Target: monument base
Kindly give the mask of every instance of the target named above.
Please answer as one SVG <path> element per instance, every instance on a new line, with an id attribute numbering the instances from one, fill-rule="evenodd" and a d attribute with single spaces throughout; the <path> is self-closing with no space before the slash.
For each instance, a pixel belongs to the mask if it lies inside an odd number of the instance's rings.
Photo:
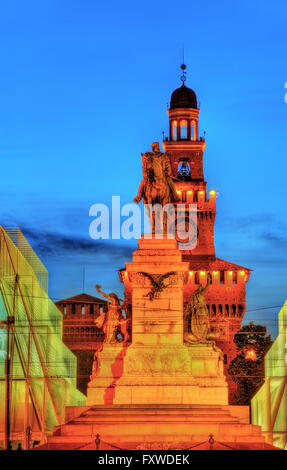
<path id="1" fill-rule="evenodd" d="M 87 398 L 87 406 L 98 405 L 134 405 L 149 404 L 154 405 L 158 404 L 189 405 L 201 404 L 228 405 L 228 392 L 227 385 L 223 372 L 223 366 L 219 352 L 215 350 L 212 344 L 201 344 L 174 346 L 167 345 L 158 348 L 120 343 L 115 345 L 105 345 L 103 350 L 99 355 L 100 366 L 97 376 L 93 378 L 88 385 Z"/>
<path id="2" fill-rule="evenodd" d="M 188 277 L 188 263 L 182 261 L 182 252 L 178 249 L 176 240 L 166 238 L 160 239 L 143 237 L 138 241 L 139 249 L 133 253 L 133 261 L 126 264 L 125 282 L 129 283 L 132 291 L 132 343 L 105 343 L 102 351 L 98 352 L 94 375 L 88 385 L 87 398 L 87 405 L 139 405 L 143 404 L 158 405 L 166 404 L 179 405 L 194 405 L 199 404 L 228 405 L 228 392 L 226 380 L 223 371 L 222 353 L 210 342 L 184 343 L 183 306 L 183 289 Z"/>

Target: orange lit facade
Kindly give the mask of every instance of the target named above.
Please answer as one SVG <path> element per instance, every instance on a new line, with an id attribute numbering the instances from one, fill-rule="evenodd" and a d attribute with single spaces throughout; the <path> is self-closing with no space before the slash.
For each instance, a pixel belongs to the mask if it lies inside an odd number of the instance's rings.
<path id="1" fill-rule="evenodd" d="M 199 283 L 206 285 L 208 273 L 210 273 L 212 281 L 209 289 L 205 296 L 210 315 L 210 319 L 215 330 L 220 331 L 220 337 L 217 344 L 224 353 L 225 371 L 228 381 L 231 401 L 235 385 L 227 373 L 228 365 L 237 353 L 233 339 L 234 335 L 240 328 L 245 311 L 245 285 L 250 275 L 249 269 L 216 257 L 214 242 L 214 226 L 216 214 L 216 190 L 207 190 L 207 183 L 204 178 L 203 163 L 203 155 L 205 147 L 205 139 L 199 136 L 198 124 L 200 111 L 195 93 L 183 83 L 181 87 L 175 90 L 172 94 L 168 111 L 169 119 L 169 136 L 164 139 L 163 148 L 170 159 L 175 184 L 181 204 L 197 204 L 197 243 L 195 248 L 191 250 L 183 250 L 183 261 L 189 261 L 189 278 L 184 290 L 184 302 L 188 302 L 192 294 Z M 123 269 L 119 274 L 125 285 L 126 301 L 131 302 L 131 295 L 129 283 Z"/>
<path id="2" fill-rule="evenodd" d="M 97 328 L 95 324 L 95 319 L 102 313 L 107 311 L 107 303 L 102 299 L 84 293 L 65 299 L 59 301 L 55 303 L 58 308 L 61 312 L 63 317 L 63 341 L 68 347 L 77 357 L 77 388 L 86 394 L 86 389 L 89 379 L 92 367 L 94 351 L 99 347 L 99 343 L 103 341 L 104 335 L 102 329 Z"/>
<path id="3" fill-rule="evenodd" d="M 63 341 L 72 351 L 79 350 L 93 350 L 97 349 L 98 345 L 103 339 L 103 331 L 95 326 L 95 319 L 102 313 L 107 311 L 107 302 L 102 299 L 83 293 L 69 298 L 58 301 L 55 304 L 61 312 L 63 316 Z"/>

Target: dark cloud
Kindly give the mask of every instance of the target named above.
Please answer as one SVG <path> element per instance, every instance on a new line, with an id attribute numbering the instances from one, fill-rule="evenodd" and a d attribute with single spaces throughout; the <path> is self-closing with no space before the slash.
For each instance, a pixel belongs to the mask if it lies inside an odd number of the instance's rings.
<path id="1" fill-rule="evenodd" d="M 36 253 L 39 257 L 56 256 L 83 256 L 85 257 L 90 255 L 94 257 L 96 255 L 106 256 L 110 259 L 116 259 L 123 260 L 130 259 L 134 247 L 131 245 L 126 245 L 115 240 L 94 240 L 87 238 L 76 236 L 70 236 L 59 233 L 33 229 L 29 227 L 24 227 L 20 227 L 22 232 Z"/>
<path id="2" fill-rule="evenodd" d="M 262 240 L 263 240 L 270 244 L 275 248 L 282 249 L 286 249 L 287 247 L 287 238 L 278 233 L 266 232 L 262 232 L 261 235 Z"/>

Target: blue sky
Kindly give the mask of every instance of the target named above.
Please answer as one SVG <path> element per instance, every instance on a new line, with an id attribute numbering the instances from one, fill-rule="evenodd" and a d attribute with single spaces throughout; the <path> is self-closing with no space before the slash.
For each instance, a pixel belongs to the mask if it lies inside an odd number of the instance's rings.
<path id="1" fill-rule="evenodd" d="M 97 202 L 110 204 L 112 195 L 120 195 L 123 203 L 132 201 L 141 177 L 140 152 L 146 150 L 168 130 L 167 103 L 173 90 L 180 85 L 179 72 L 183 43 L 187 68 L 187 85 L 194 89 L 201 104 L 200 131 L 206 130 L 205 175 L 209 188 L 219 191 L 215 235 L 217 256 L 254 269 L 247 290 L 247 319 L 257 319 L 274 329 L 278 309 L 253 310 L 282 304 L 287 295 L 286 146 L 287 105 L 284 100 L 287 77 L 286 44 L 287 5 L 285 1 L 211 1 L 151 2 L 111 1 L 106 3 L 93 0 L 11 1 L 1 5 L 0 24 L 0 157 L 1 161 L 0 224 L 20 226 L 50 272 L 50 296 L 57 300 L 83 291 L 83 264 L 86 270 L 85 291 L 95 295 L 94 284 L 99 283 L 108 291 L 123 292 L 116 271 L 129 261 L 136 242 L 112 241 L 101 243 L 89 239 L 89 207 Z"/>

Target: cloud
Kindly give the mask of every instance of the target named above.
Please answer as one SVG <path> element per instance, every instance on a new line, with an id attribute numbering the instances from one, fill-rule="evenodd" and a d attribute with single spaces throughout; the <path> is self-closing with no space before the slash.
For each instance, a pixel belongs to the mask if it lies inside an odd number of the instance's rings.
<path id="1" fill-rule="evenodd" d="M 36 253 L 40 258 L 49 256 L 78 257 L 78 256 L 85 257 L 93 256 L 93 261 L 95 261 L 95 256 L 107 257 L 110 260 L 123 260 L 130 259 L 133 251 L 135 247 L 130 244 L 125 244 L 115 240 L 94 240 L 78 236 L 67 235 L 60 233 L 34 229 L 30 227 L 21 226 L 21 230 Z"/>
<path id="2" fill-rule="evenodd" d="M 252 214 L 236 218 L 231 218 L 220 220 L 215 229 L 220 235 L 226 237 L 226 227 L 229 226 L 230 235 L 232 235 L 232 241 L 236 240 L 238 244 L 239 241 L 242 246 L 246 245 L 247 250 L 249 248 L 252 241 L 253 250 L 256 246 L 261 251 L 263 246 L 266 247 L 279 250 L 286 249 L 287 245 L 287 239 L 286 235 L 287 231 L 287 226 L 285 220 L 278 220 L 273 214 L 267 213 L 263 213 L 261 214 Z"/>
<path id="3" fill-rule="evenodd" d="M 262 232 L 261 235 L 262 240 L 266 241 L 268 243 L 274 247 L 280 250 L 285 249 L 287 248 L 287 239 L 286 237 L 281 235 L 278 233 L 266 232 Z"/>

